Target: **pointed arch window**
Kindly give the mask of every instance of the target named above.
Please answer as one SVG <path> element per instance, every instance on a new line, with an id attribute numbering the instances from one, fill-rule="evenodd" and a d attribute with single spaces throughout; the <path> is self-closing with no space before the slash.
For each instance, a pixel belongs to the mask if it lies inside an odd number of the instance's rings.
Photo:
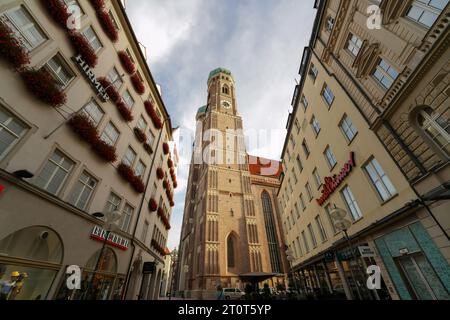
<path id="1" fill-rule="evenodd" d="M 272 201 L 268 192 L 264 190 L 261 195 L 262 206 L 263 210 L 265 226 L 267 237 L 268 244 L 269 248 L 269 253 L 272 271 L 276 273 L 282 273 L 281 257 L 279 249 L 279 245 L 278 241 L 273 209 Z"/>
<path id="2" fill-rule="evenodd" d="M 228 95 L 229 95 L 229 93 L 230 91 L 228 86 L 226 85 L 225 84 L 222 88 L 222 93 Z"/>
<path id="3" fill-rule="evenodd" d="M 427 137 L 433 141 L 439 148 L 442 151 L 448 156 L 450 156 L 450 122 L 439 114 L 430 108 L 428 107 L 422 109 L 418 112 L 416 117 L 417 123 L 419 127 Z"/>
<path id="4" fill-rule="evenodd" d="M 227 244 L 227 262 L 228 268 L 234 268 L 236 264 L 235 253 L 235 240 L 232 234 L 228 237 Z"/>

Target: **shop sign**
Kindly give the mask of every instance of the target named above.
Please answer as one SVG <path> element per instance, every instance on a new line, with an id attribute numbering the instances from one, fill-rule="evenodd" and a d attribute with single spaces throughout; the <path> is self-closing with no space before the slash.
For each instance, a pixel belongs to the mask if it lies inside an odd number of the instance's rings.
<path id="1" fill-rule="evenodd" d="M 106 89 L 101 85 L 96 76 L 92 70 L 83 59 L 81 55 L 76 56 L 78 57 L 73 58 L 73 59 L 77 64 L 79 68 L 83 73 L 94 89 L 97 93 L 99 97 L 104 101 L 102 102 L 106 102 L 110 99 L 109 98 L 108 94 L 106 93 Z"/>
<path id="2" fill-rule="evenodd" d="M 155 270 L 156 266 L 155 262 L 145 262 L 143 265 L 143 274 L 152 274 Z"/>
<path id="3" fill-rule="evenodd" d="M 332 177 L 325 177 L 324 182 L 322 189 L 322 195 L 317 201 L 321 207 L 330 197 L 342 183 L 352 171 L 355 166 L 355 156 L 354 152 L 350 152 L 350 157 L 348 161 L 344 166 L 340 172 Z"/>
<path id="4" fill-rule="evenodd" d="M 359 246 L 358 249 L 360 253 L 361 257 L 366 258 L 370 258 L 375 257 L 375 254 L 373 250 L 368 246 Z"/>
<path id="5" fill-rule="evenodd" d="M 106 242 L 107 244 L 118 248 L 123 250 L 127 250 L 129 246 L 129 240 L 123 238 L 113 233 L 110 233 Z M 91 238 L 99 241 L 104 242 L 106 237 L 107 231 L 97 226 L 95 226 L 91 234 Z"/>

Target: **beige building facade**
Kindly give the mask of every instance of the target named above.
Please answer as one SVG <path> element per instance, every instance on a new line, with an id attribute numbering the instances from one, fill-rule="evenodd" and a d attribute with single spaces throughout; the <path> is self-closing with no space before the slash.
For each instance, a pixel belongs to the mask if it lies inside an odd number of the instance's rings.
<path id="1" fill-rule="evenodd" d="M 103 7 L 95 8 L 90 1 L 55 1 L 52 11 L 43 1 L 26 1 L 5 0 L 0 3 L 1 33 L 10 35 L 2 45 L 10 45 L 12 55 L 0 54 L 0 70 L 2 81 L 0 88 L 0 278 L 1 284 L 16 283 L 3 293 L 2 299 L 18 300 L 85 299 L 105 300 L 136 299 L 152 299 L 157 297 L 164 261 L 165 249 L 170 223 L 175 167 L 175 159 L 170 162 L 172 131 L 170 119 L 146 61 L 145 55 L 133 32 L 121 1 L 105 1 Z M 67 266 L 81 267 L 81 289 L 71 290 L 66 286 Z M 100 217 L 111 212 L 119 212 L 118 227 L 111 229 Z M 60 20 L 68 10 L 81 13 L 79 21 L 72 16 L 69 23 Z"/>
<path id="2" fill-rule="evenodd" d="M 242 119 L 238 113 L 235 91 L 235 82 L 230 71 L 220 68 L 211 72 L 208 81 L 208 104 L 199 109 L 197 116 L 197 133 L 189 176 L 182 230 L 178 259 L 177 289 L 186 296 L 205 299 L 214 298 L 217 286 L 244 289 L 244 284 L 250 277 L 259 275 L 271 280 L 269 285 L 274 286 L 283 281 L 283 274 L 286 270 L 286 261 L 284 257 L 284 243 L 278 218 L 276 195 L 279 184 L 280 163 L 276 161 L 268 161 L 248 156 L 245 150 Z M 275 170 L 267 176 L 260 168 L 273 163 Z"/>
<path id="3" fill-rule="evenodd" d="M 294 267 L 300 287 L 307 293 L 325 296 L 339 296 L 351 299 L 450 299 L 450 263 L 448 180 L 449 109 L 448 82 L 449 51 L 448 44 L 448 1 L 330 1 L 316 1 L 318 11 L 310 45 L 305 51 L 300 70 L 301 82 L 296 88 L 283 156 L 285 176 L 278 196 L 283 209 L 287 242 L 297 256 Z M 381 268 L 382 290 L 367 290 L 367 268 L 370 264 Z M 336 208 L 345 210 L 344 224 Z"/>

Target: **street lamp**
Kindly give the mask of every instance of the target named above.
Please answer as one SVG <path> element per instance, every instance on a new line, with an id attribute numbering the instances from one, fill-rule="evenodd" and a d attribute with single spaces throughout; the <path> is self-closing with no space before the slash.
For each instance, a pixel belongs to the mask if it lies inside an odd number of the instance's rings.
<path id="1" fill-rule="evenodd" d="M 289 262 L 290 266 L 290 268 L 292 279 L 294 283 L 294 287 L 298 294 L 299 291 L 297 286 L 297 282 L 294 275 L 293 270 L 293 262 L 295 259 L 293 255 L 293 254 L 292 250 L 288 248 L 285 252 L 287 257 L 286 257 Z"/>

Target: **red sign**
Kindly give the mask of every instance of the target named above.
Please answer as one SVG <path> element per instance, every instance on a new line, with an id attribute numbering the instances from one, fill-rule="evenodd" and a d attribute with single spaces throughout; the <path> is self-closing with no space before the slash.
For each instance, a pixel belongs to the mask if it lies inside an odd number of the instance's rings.
<path id="1" fill-rule="evenodd" d="M 351 152 L 349 161 L 345 164 L 344 168 L 340 172 L 340 173 L 331 177 L 326 177 L 325 180 L 322 191 L 322 196 L 317 201 L 321 207 L 330 197 L 342 183 L 345 179 L 351 172 L 355 165 L 354 152 Z"/>
<path id="2" fill-rule="evenodd" d="M 1 193 L 5 190 L 5 186 L 1 185 L 0 186 L 0 193 Z"/>
<path id="3" fill-rule="evenodd" d="M 118 248 L 126 251 L 127 250 L 129 245 L 129 241 L 128 240 L 121 237 L 110 232 L 108 238 L 106 242 L 107 244 Z M 97 226 L 95 226 L 91 234 L 91 238 L 99 241 L 104 242 L 106 237 L 107 231 Z"/>

